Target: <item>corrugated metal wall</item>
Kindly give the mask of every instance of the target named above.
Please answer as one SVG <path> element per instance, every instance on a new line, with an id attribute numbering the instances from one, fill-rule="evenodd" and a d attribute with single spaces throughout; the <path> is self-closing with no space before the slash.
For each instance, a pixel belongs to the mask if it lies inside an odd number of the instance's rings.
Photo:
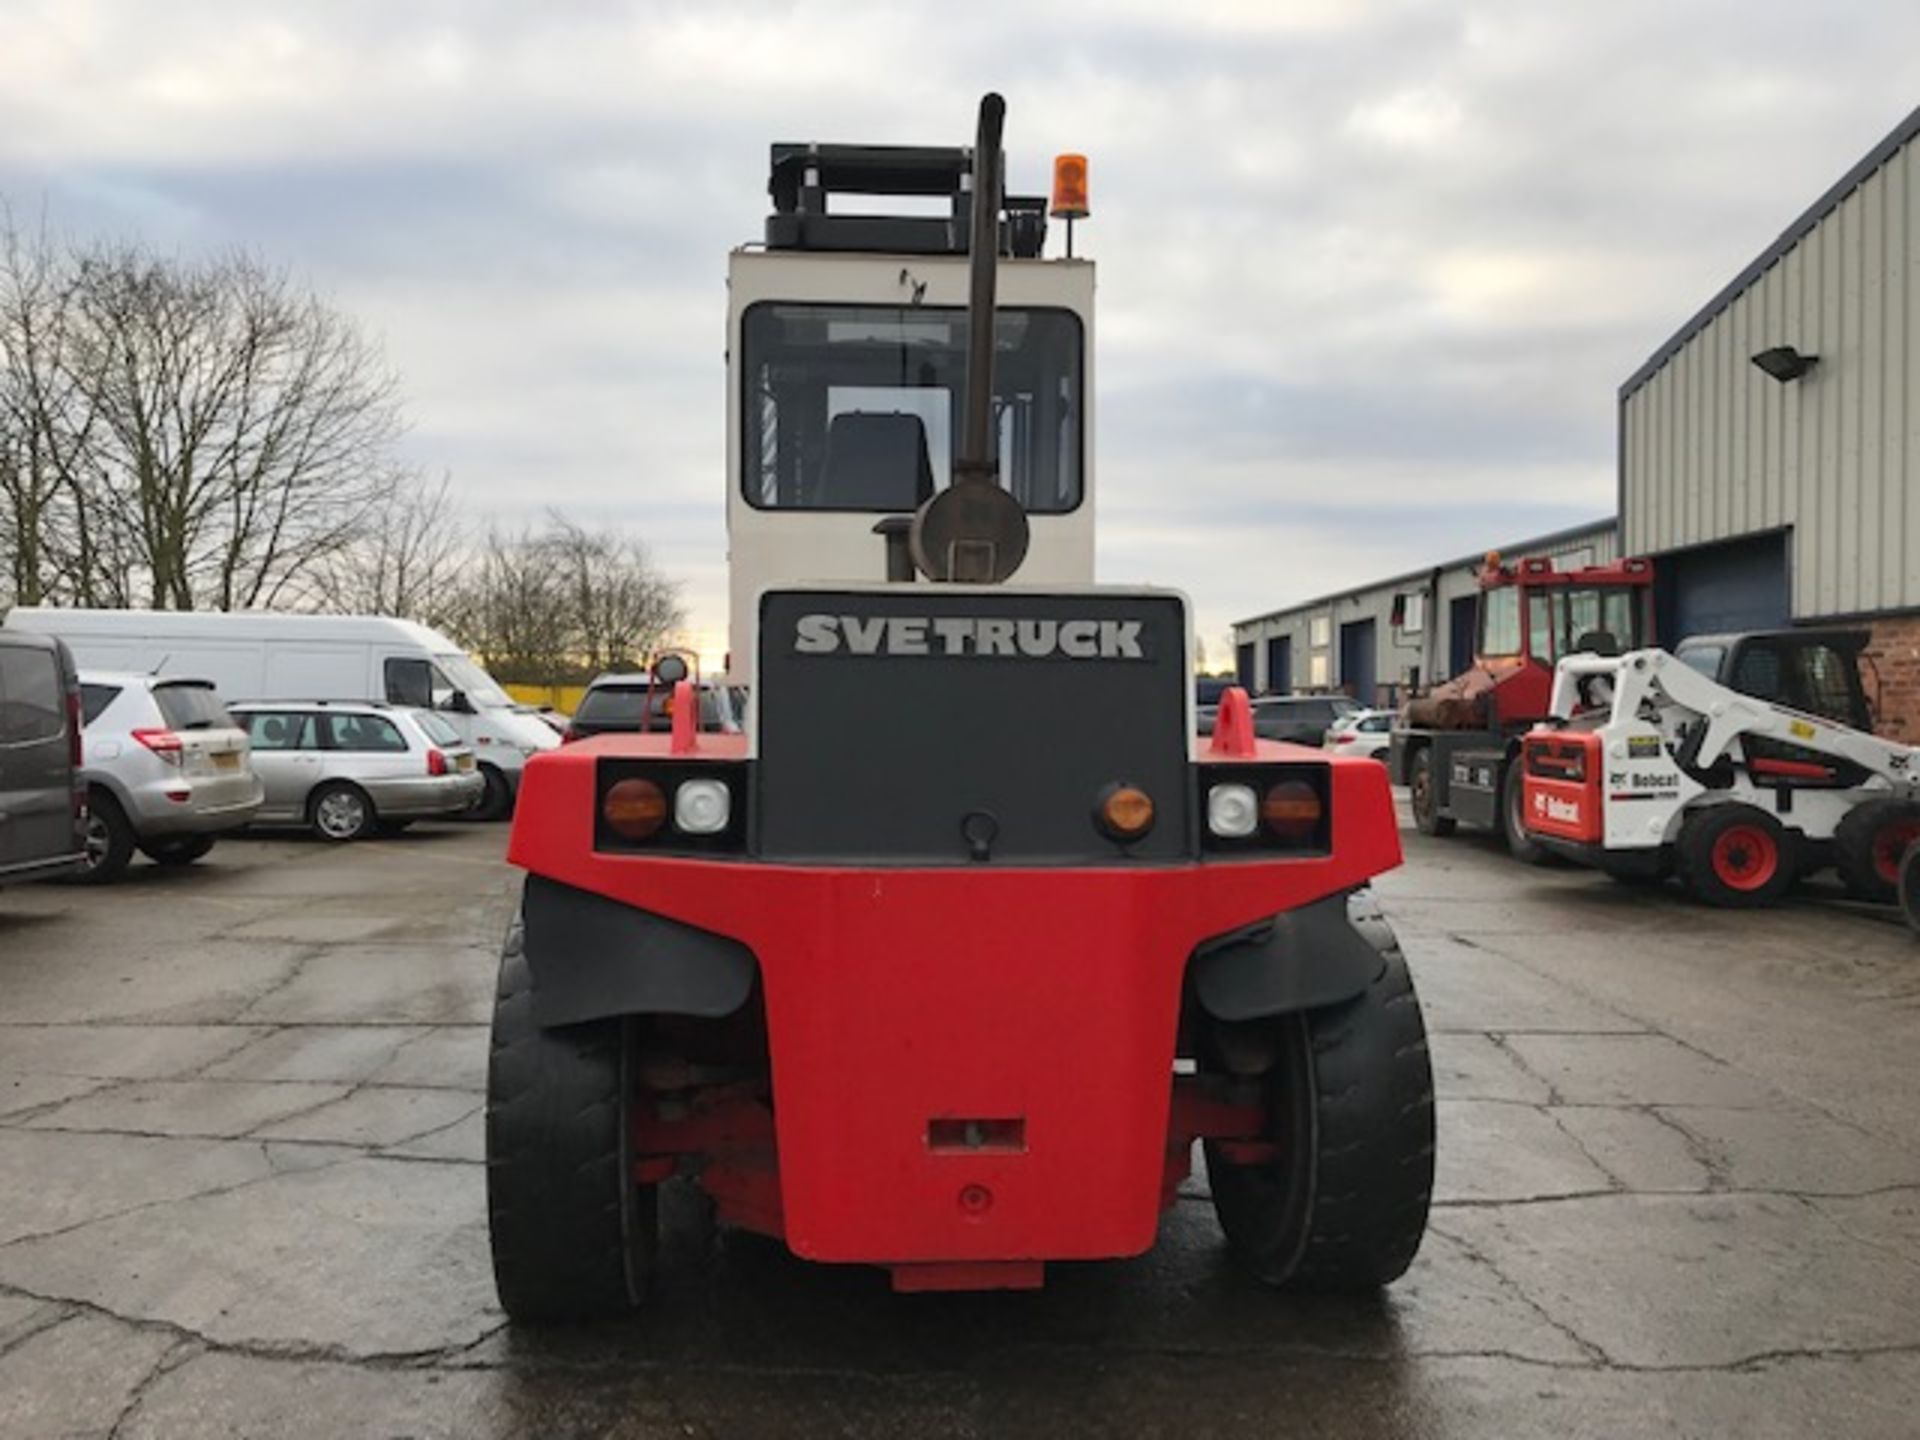
<path id="1" fill-rule="evenodd" d="M 1256 690 L 1269 689 L 1268 640 L 1289 636 L 1292 687 L 1297 690 L 1339 688 L 1348 678 L 1340 673 L 1340 627 L 1372 618 L 1375 622 L 1376 676 L 1382 690 L 1399 685 L 1416 666 L 1421 684 L 1451 676 L 1458 668 L 1451 657 L 1448 631 L 1451 603 L 1455 598 L 1476 593 L 1481 557 L 1458 558 L 1441 563 L 1436 597 L 1428 600 L 1420 631 L 1412 634 L 1391 625 L 1394 597 L 1425 591 L 1429 572 L 1420 572 L 1234 625 L 1235 646 L 1254 645 Z M 1564 566 L 1608 563 L 1620 555 L 1617 532 L 1607 524 L 1544 543 L 1532 542 L 1502 549 L 1507 561 L 1546 556 Z"/>
<path id="2" fill-rule="evenodd" d="M 1628 553 L 1654 553 L 1789 526 L 1793 615 L 1803 619 L 1920 607 L 1920 498 L 1908 467 L 1920 454 L 1920 201 L 1920 160 L 1912 143 L 1900 148 L 1622 403 L 1623 522 Z M 1781 343 L 1820 356 L 1818 367 L 1798 381 L 1778 383 L 1750 364 L 1752 354 Z"/>

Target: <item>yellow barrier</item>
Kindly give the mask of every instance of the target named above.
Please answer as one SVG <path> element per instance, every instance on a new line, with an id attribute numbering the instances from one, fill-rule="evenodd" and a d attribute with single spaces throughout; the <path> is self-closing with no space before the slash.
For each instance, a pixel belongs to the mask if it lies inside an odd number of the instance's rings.
<path id="1" fill-rule="evenodd" d="M 502 686 L 512 698 L 519 702 L 540 707 L 551 707 L 567 715 L 573 714 L 587 687 L 579 685 L 561 685 L 547 686 L 509 683 Z"/>

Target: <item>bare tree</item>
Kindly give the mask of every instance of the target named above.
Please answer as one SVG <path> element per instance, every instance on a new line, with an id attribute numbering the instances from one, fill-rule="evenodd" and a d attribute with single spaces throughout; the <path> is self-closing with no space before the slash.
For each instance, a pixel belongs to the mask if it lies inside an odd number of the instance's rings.
<path id="1" fill-rule="evenodd" d="M 552 511 L 543 530 L 507 535 L 491 531 L 447 610 L 445 622 L 504 681 L 544 684 L 583 679 L 603 670 L 640 664 L 685 622 L 676 585 L 653 568 L 643 547 L 629 539 L 592 532 Z"/>
<path id="2" fill-rule="evenodd" d="M 89 553 L 117 549 L 145 581 L 147 603 L 157 608 L 241 608 L 281 602 L 320 563 L 354 539 L 393 483 L 384 455 L 400 429 L 393 382 L 378 356 L 349 321 L 244 254 L 198 263 L 164 261 L 125 246 L 97 248 L 79 258 L 74 281 L 78 339 L 66 364 L 92 417 L 91 459 L 75 494 L 77 548 Z"/>
<path id="3" fill-rule="evenodd" d="M 439 625 L 459 606 L 458 590 L 467 562 L 466 537 L 456 515 L 448 475 L 433 483 L 412 472 L 393 476 L 388 491 L 372 506 L 358 535 L 324 559 L 316 569 L 310 588 L 313 599 L 322 607 L 336 612 L 398 616 Z"/>
<path id="4" fill-rule="evenodd" d="M 95 430 L 93 407 L 76 383 L 70 362 L 76 345 L 75 293 L 71 273 L 43 223 L 36 231 L 23 235 L 0 206 L 0 558 L 5 561 L 7 588 L 18 603 L 35 604 L 58 597 L 86 558 L 73 550 L 70 499 L 84 471 Z"/>

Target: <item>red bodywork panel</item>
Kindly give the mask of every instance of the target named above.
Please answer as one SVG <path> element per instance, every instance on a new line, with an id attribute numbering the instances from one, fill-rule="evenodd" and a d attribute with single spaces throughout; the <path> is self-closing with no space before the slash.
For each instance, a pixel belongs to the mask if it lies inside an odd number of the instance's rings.
<path id="1" fill-rule="evenodd" d="M 1524 767 L 1524 825 L 1530 832 L 1583 844 L 1598 845 L 1605 839 L 1602 784 L 1605 774 L 1602 739 L 1593 732 L 1532 732 L 1525 737 L 1521 756 Z"/>
<path id="2" fill-rule="evenodd" d="M 741 1164 L 715 1167 L 701 1179 L 734 1219 L 781 1234 L 802 1257 L 895 1266 L 967 1265 L 945 1276 L 899 1267 L 898 1281 L 913 1288 L 1035 1284 L 1037 1260 L 1128 1256 L 1146 1250 L 1193 1133 L 1233 1133 L 1232 1116 L 1193 1099 L 1169 1114 L 1185 965 L 1198 942 L 1359 885 L 1401 862 L 1400 842 L 1384 770 L 1376 762 L 1256 740 L 1254 760 L 1326 763 L 1331 772 L 1332 855 L 1066 868 L 819 866 L 594 852 L 595 768 L 601 758 L 667 759 L 668 736 L 606 735 L 536 757 L 526 767 L 508 859 L 542 876 L 742 941 L 758 960 L 771 1061 L 777 1166 L 744 1143 Z M 745 736 L 701 735 L 689 759 L 744 760 Z M 640 1157 L 686 1148 L 640 1121 Z M 941 1142 L 971 1122 L 1002 1143 L 963 1148 Z M 744 1134 L 750 1118 L 719 1113 L 709 1123 Z"/>

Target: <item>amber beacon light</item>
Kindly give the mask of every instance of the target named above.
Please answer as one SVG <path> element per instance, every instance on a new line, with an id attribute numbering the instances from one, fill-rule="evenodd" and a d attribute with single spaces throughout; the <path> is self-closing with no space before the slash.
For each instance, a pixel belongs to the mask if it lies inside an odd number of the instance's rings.
<path id="1" fill-rule="evenodd" d="M 1086 218 L 1090 213 L 1088 182 L 1088 162 L 1085 155 L 1070 153 L 1055 157 L 1050 213 L 1053 218 L 1067 221 L 1066 254 L 1071 258 L 1074 220 Z"/>

